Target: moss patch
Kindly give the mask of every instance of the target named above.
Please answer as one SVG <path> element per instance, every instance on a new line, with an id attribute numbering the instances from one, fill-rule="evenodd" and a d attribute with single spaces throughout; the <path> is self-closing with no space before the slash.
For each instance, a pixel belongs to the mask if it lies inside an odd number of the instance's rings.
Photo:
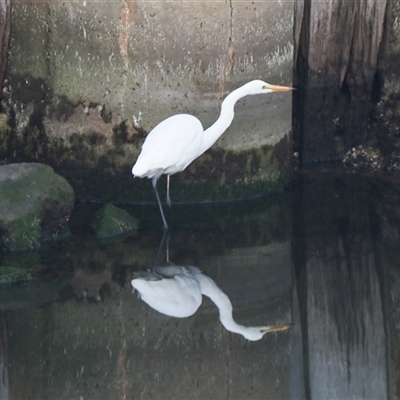
<path id="1" fill-rule="evenodd" d="M 71 186 L 61 177 L 55 174 L 51 167 L 40 164 L 21 164 L 4 165 L 0 167 L 0 207 L 2 211 L 0 215 L 0 230 L 2 246 L 10 250 L 30 249 L 39 247 L 42 239 L 56 238 L 60 235 L 65 235 L 68 218 L 74 203 L 74 194 Z M 42 227 L 46 228 L 42 233 Z"/>
<path id="2" fill-rule="evenodd" d="M 79 103 L 71 101 L 67 96 L 63 95 L 61 95 L 53 110 L 53 113 L 59 121 L 65 121 L 71 116 L 74 114 L 75 110 Z"/>
<path id="3" fill-rule="evenodd" d="M 93 220 L 91 225 L 95 231 L 98 238 L 107 238 L 129 233 L 138 230 L 138 221 L 126 211 L 118 208 L 113 205 L 108 203 L 95 213 Z"/>
<path id="4" fill-rule="evenodd" d="M 43 120 L 45 108 L 38 106 L 35 121 L 31 120 L 22 137 L 15 137 L 10 145 L 13 149 L 12 155 L 9 151 L 7 156 L 17 162 L 21 160 L 40 161 L 52 166 L 57 173 L 65 177 L 72 186 L 79 200 L 132 204 L 156 202 L 151 185 L 147 179 L 133 179 L 131 169 L 139 152 L 145 132 L 135 129 L 129 121 L 116 118 L 103 104 L 97 120 L 93 112 L 87 112 L 87 122 L 82 111 L 82 105 L 74 102 L 65 97 L 61 97 L 54 112 L 59 120 L 74 118 L 84 124 L 94 123 L 92 132 L 87 129 L 83 132 L 68 132 L 67 136 L 59 135 L 47 136 Z M 273 146 L 264 146 L 258 149 L 236 152 L 212 148 L 196 160 L 184 171 L 172 177 L 171 196 L 174 202 L 200 202 L 233 200 L 254 197 L 281 190 L 290 183 L 292 150 L 289 136 L 285 136 L 281 141 Z M 165 180 L 163 176 L 159 181 L 160 189 L 164 190 Z M 89 104 L 90 110 L 98 104 Z M 35 105 L 39 99 L 34 98 Z"/>
<path id="5" fill-rule="evenodd" d="M 10 222 L 5 226 L 3 224 L 2 237 L 3 246 L 10 250 L 23 250 L 36 248 L 40 246 L 41 232 L 40 221 L 36 213 L 30 213 L 30 214 L 19 217 Z"/>
<path id="6" fill-rule="evenodd" d="M 276 146 L 266 146 L 262 148 L 239 153 L 231 153 L 219 150 L 212 150 L 204 154 L 184 171 L 171 177 L 171 197 L 174 203 L 191 203 L 234 200 L 255 197 L 282 190 L 290 184 L 291 170 L 287 148 L 288 143 L 286 138 Z M 55 168 L 58 173 L 63 174 L 73 187 L 79 199 L 86 201 L 115 202 L 125 204 L 132 204 L 155 203 L 154 192 L 148 179 L 134 179 L 131 174 L 132 164 L 117 169 L 113 161 L 113 156 L 104 156 L 97 160 L 97 166 L 90 162 L 91 155 L 80 158 L 86 161 L 84 165 L 71 162 L 59 163 Z M 166 191 L 166 177 L 160 177 L 158 184 L 161 194 Z M 286 159 L 282 159 L 282 155 L 286 155 Z"/>
<path id="7" fill-rule="evenodd" d="M 29 270 L 12 266 L 0 266 L 0 284 L 11 283 L 23 283 L 29 281 L 33 279 L 32 273 Z"/>
<path id="8" fill-rule="evenodd" d="M 100 114 L 102 118 L 105 123 L 111 123 L 112 119 L 112 112 L 107 110 L 105 105 L 103 105 L 101 110 Z"/>
<path id="9" fill-rule="evenodd" d="M 11 129 L 9 124 L 8 117 L 5 113 L 0 113 L 0 158 L 4 157 L 6 154 L 8 146 L 9 134 Z"/>

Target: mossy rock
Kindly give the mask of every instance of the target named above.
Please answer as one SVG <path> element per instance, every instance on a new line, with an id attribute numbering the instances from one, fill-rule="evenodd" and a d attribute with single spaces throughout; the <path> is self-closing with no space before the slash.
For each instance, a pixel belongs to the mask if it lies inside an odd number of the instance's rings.
<path id="1" fill-rule="evenodd" d="M 126 211 L 119 208 L 109 203 L 108 203 L 96 212 L 91 225 L 95 231 L 97 238 L 109 238 L 130 233 L 136 232 L 138 228 L 138 221 Z"/>
<path id="2" fill-rule="evenodd" d="M 9 124 L 8 117 L 5 113 L 0 113 L 0 159 L 4 158 L 5 155 L 8 149 L 8 140 L 10 132 L 10 128 Z"/>
<path id="3" fill-rule="evenodd" d="M 35 270 L 11 266 L 0 266 L 0 310 L 5 310 L 22 309 L 36 307 L 50 302 L 54 299 L 55 295 L 69 283 L 71 276 L 65 269 L 59 268 L 53 273 L 51 279 L 43 279 L 41 276 L 41 270 Z"/>
<path id="4" fill-rule="evenodd" d="M 3 284 L 8 283 L 6 284 L 15 283 L 21 283 L 29 281 L 33 279 L 33 277 L 30 271 L 26 269 L 13 266 L 1 266 L 0 269 L 0 284 Z"/>
<path id="5" fill-rule="evenodd" d="M 45 231 L 45 239 L 58 238 L 60 231 L 64 236 L 69 216 L 73 208 L 75 199 L 73 189 L 65 179 L 55 173 L 52 168 L 46 165 L 35 163 L 20 163 L 0 166 L 0 249 L 17 250 L 33 249 L 40 247 L 43 236 L 42 228 L 47 227 Z M 51 225 L 52 233 L 48 232 Z"/>

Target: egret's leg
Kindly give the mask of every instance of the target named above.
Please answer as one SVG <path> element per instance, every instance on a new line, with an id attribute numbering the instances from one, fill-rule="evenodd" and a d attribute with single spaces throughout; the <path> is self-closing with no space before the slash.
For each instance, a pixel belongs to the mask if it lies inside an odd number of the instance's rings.
<path id="1" fill-rule="evenodd" d="M 153 273 L 160 275 L 156 270 L 156 266 L 159 258 L 160 256 L 161 250 L 163 247 L 168 231 L 169 230 L 165 229 L 164 228 L 162 238 L 157 251 L 156 255 L 151 271 Z"/>
<path id="2" fill-rule="evenodd" d="M 170 185 L 170 174 L 167 174 L 167 189 L 166 202 L 170 209 L 171 209 L 171 201 L 169 193 Z"/>
<path id="3" fill-rule="evenodd" d="M 169 248 L 170 234 L 168 234 L 166 242 L 166 265 L 169 265 L 170 261 L 169 258 Z"/>
<path id="4" fill-rule="evenodd" d="M 153 177 L 152 182 L 152 183 L 156 196 L 159 207 L 163 222 L 164 227 L 163 225 L 164 230 L 168 230 L 168 225 L 166 220 L 164 214 L 162 206 L 158 192 L 157 187 L 157 181 L 158 177 Z"/>

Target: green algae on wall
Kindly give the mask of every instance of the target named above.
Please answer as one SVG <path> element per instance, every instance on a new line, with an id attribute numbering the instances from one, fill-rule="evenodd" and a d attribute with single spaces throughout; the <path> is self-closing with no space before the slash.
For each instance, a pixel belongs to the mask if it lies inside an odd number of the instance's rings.
<path id="1" fill-rule="evenodd" d="M 137 157 L 146 134 L 143 130 L 135 129 L 129 121 L 123 120 L 104 105 L 93 103 L 88 106 L 77 104 L 63 96 L 53 108 L 52 117 L 48 116 L 44 106 L 37 103 L 38 99 L 33 100 L 34 107 L 38 110 L 21 135 L 13 135 L 9 141 L 12 152 L 8 152 L 8 158 L 16 161 L 21 160 L 39 161 L 51 165 L 57 173 L 65 177 L 73 187 L 79 199 L 86 201 L 115 202 L 128 204 L 154 202 L 154 194 L 147 180 L 133 179 L 131 169 Z M 174 202 L 200 202 L 233 200 L 254 197 L 281 190 L 290 183 L 291 169 L 291 141 L 289 133 L 273 144 L 264 145 L 259 148 L 235 150 L 215 146 L 196 160 L 183 172 L 173 176 L 171 190 Z M 159 183 L 161 190 L 165 184 L 164 179 L 160 179 Z M 229 130 L 225 135 L 231 135 Z"/>
<path id="2" fill-rule="evenodd" d="M 50 165 L 70 182 L 76 192 L 79 199 L 92 201 L 132 203 L 154 202 L 154 196 L 147 182 L 132 178 L 130 171 L 139 153 L 146 132 L 111 111 L 106 104 L 75 102 L 64 95 L 60 96 L 56 102 L 49 103 L 51 89 L 42 96 L 37 93 L 30 95 L 27 85 L 22 85 L 16 93 L 23 101 L 29 103 L 34 112 L 25 116 L 27 120 L 20 134 L 10 135 L 7 158 L 15 161 L 26 160 L 43 162 Z M 176 202 L 225 201 L 260 196 L 270 192 L 282 190 L 289 183 L 291 167 L 291 142 L 289 133 L 271 143 L 255 148 L 234 149 L 215 146 L 190 165 L 185 172 L 175 175 L 171 191 Z M 40 80 L 32 78 L 31 85 L 44 87 Z M 251 130 L 246 129 L 246 135 L 236 135 L 244 141 Z M 223 137 L 230 135 L 230 130 Z"/>
<path id="3" fill-rule="evenodd" d="M 282 190 L 290 185 L 291 176 L 290 151 L 289 140 L 285 137 L 277 145 L 241 152 L 230 152 L 217 149 L 211 149 L 190 165 L 186 170 L 171 177 L 171 198 L 174 203 L 191 203 L 235 200 L 255 197 Z M 112 164 L 113 155 L 111 153 L 102 158 L 103 162 L 95 166 L 86 160 L 91 160 L 90 156 L 83 158 L 84 163 L 77 160 L 58 164 L 56 170 L 63 174 L 74 188 L 78 198 L 88 201 L 114 202 L 126 204 L 132 204 L 155 203 L 154 191 L 148 179 L 133 178 L 131 171 L 132 164 L 125 165 L 120 173 Z M 166 177 L 161 177 L 158 184 L 160 193 L 164 193 L 166 184 Z M 114 148 L 113 153 L 119 151 Z"/>
<path id="4" fill-rule="evenodd" d="M 177 113 L 189 113 L 198 117 L 207 128 L 217 117 L 221 100 L 232 90 L 251 80 L 260 78 L 272 83 L 290 85 L 292 71 L 292 25 L 293 7 L 288 3 L 262 3 L 249 7 L 243 3 L 223 3 L 125 2 L 119 3 L 73 2 L 65 3 L 51 0 L 45 3 L 14 2 L 12 16 L 13 30 L 8 74 L 11 94 L 7 103 L 13 129 L 9 136 L 4 155 L 6 162 L 34 161 L 48 164 L 70 181 L 80 199 L 100 201 L 143 202 L 155 200 L 147 181 L 133 180 L 130 171 L 138 155 L 145 135 L 163 119 Z M 263 194 L 271 190 L 280 189 L 290 175 L 291 144 L 289 139 L 291 124 L 291 95 L 272 95 L 240 100 L 235 109 L 236 117 L 229 130 L 212 149 L 183 173 L 174 176 L 172 190 L 177 202 L 229 200 Z M 284 160 L 273 147 L 285 141 Z M 246 35 L 237 34 L 245 29 Z"/>

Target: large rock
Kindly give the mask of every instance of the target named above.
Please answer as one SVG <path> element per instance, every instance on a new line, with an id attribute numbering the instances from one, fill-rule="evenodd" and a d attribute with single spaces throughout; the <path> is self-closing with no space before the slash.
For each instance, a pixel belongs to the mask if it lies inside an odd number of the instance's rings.
<path id="1" fill-rule="evenodd" d="M 22 163 L 0 166 L 0 247 L 11 250 L 30 249 L 40 247 L 41 240 L 59 237 L 65 233 L 69 216 L 74 204 L 74 193 L 68 182 L 63 178 L 55 173 L 51 167 L 36 163 Z"/>

